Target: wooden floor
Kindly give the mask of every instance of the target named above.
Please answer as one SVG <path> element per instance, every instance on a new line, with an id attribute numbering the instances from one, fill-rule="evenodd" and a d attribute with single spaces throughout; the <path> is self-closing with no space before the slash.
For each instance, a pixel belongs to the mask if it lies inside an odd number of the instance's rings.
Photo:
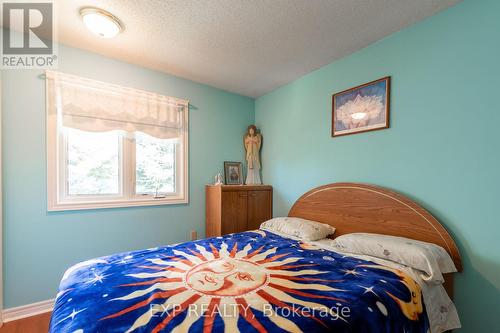
<path id="1" fill-rule="evenodd" d="M 51 312 L 27 318 L 5 323 L 0 329 L 0 333 L 47 333 L 48 331 L 49 324 Z"/>

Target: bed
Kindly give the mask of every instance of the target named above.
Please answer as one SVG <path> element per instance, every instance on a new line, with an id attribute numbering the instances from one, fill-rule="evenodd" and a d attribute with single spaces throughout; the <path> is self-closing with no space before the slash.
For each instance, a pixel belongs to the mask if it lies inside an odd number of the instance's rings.
<path id="1" fill-rule="evenodd" d="M 297 332 L 429 332 L 430 326 L 422 290 L 411 275 L 402 269 L 381 264 L 367 258 L 346 255 L 323 247 L 319 244 L 290 238 L 265 230 L 256 230 L 236 234 L 103 257 L 80 263 L 68 269 L 61 281 L 50 325 L 50 332 Z M 453 240 L 443 226 L 428 212 L 405 196 L 376 186 L 350 183 L 336 183 L 315 188 L 298 198 L 288 215 L 334 225 L 337 230 L 334 237 L 344 234 L 366 232 L 405 237 L 436 244 L 444 248 L 449 254 L 458 270 L 462 269 L 459 252 Z M 452 291 L 452 278 L 449 274 L 446 278 L 446 288 L 451 297 Z"/>

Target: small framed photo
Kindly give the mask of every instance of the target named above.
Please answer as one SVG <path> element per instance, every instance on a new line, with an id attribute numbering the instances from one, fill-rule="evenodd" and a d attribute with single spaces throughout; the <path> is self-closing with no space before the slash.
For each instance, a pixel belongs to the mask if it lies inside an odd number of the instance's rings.
<path id="1" fill-rule="evenodd" d="M 242 164 L 241 162 L 226 162 L 228 161 L 224 162 L 224 168 L 225 180 L 227 185 L 243 185 Z"/>
<path id="2" fill-rule="evenodd" d="M 332 95 L 332 137 L 352 134 L 382 129 L 389 128 L 390 96 L 390 77 L 386 77 L 337 93 Z"/>

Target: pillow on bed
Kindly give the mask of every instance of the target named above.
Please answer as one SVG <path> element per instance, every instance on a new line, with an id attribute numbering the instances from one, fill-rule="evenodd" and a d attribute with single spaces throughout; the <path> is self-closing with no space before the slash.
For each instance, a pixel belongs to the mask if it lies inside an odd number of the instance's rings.
<path id="1" fill-rule="evenodd" d="M 353 233 L 340 236 L 333 240 L 330 245 L 343 252 L 366 255 L 384 259 L 399 263 L 419 270 L 425 273 L 424 280 L 431 281 L 444 282 L 442 274 L 455 272 L 457 271 L 453 261 L 444 248 L 434 244 L 402 237 L 365 233 Z"/>
<path id="2" fill-rule="evenodd" d="M 304 219 L 292 217 L 277 217 L 262 223 L 260 227 L 262 229 L 276 232 L 306 240 L 313 241 L 325 238 L 335 232 L 335 228 L 329 225 Z"/>

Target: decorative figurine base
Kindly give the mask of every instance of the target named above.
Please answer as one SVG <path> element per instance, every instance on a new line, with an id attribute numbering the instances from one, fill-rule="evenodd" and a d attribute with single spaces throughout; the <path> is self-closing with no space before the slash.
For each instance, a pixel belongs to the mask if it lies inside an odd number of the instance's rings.
<path id="1" fill-rule="evenodd" d="M 257 169 L 247 169 L 247 175 L 245 183 L 247 185 L 261 185 L 262 183 L 260 176 L 260 171 Z"/>

